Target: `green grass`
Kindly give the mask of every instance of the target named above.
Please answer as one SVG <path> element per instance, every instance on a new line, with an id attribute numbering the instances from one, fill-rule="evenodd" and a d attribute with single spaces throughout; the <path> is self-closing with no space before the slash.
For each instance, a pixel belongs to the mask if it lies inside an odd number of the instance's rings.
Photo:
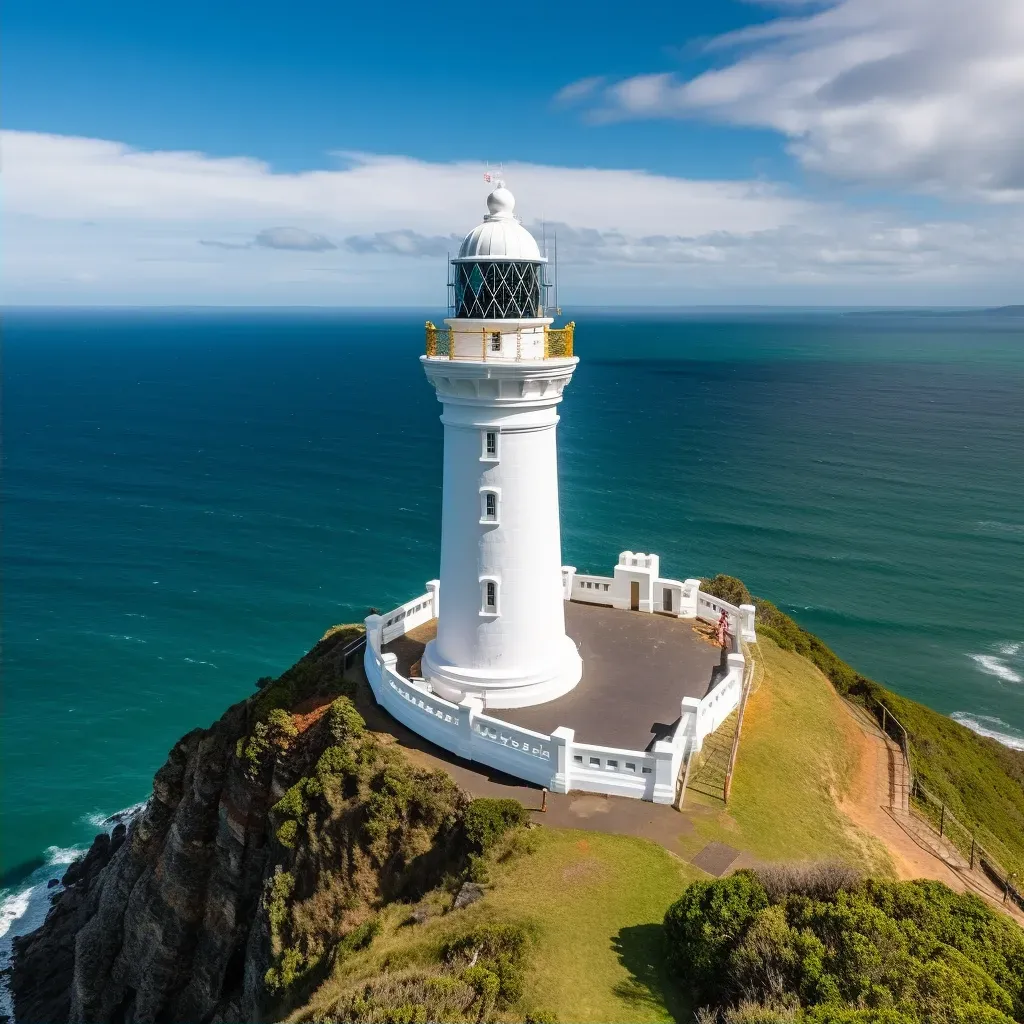
<path id="1" fill-rule="evenodd" d="M 757 629 L 760 637 L 773 639 L 781 646 L 806 657 L 825 674 L 839 693 L 872 708 L 875 700 L 881 700 L 898 716 L 909 733 L 913 770 L 925 787 L 946 803 L 962 824 L 977 831 L 980 840 L 1006 869 L 1024 874 L 1024 752 L 1010 749 L 989 738 L 983 737 L 928 707 L 902 697 L 857 672 L 817 638 L 767 600 L 752 597 L 740 580 L 720 575 L 701 588 L 738 604 L 752 600 L 757 608 Z M 950 630 L 958 629 L 956 622 L 947 624 Z"/>
<path id="2" fill-rule="evenodd" d="M 499 923 L 523 925 L 532 937 L 522 1002 L 523 1012 L 544 1010 L 564 1022 L 653 1022 L 689 1019 L 689 1003 L 670 978 L 664 956 L 662 922 L 666 909 L 700 872 L 678 860 L 656 844 L 637 838 L 571 830 L 536 828 L 527 833 L 532 851 L 489 866 L 489 882 L 484 899 L 461 911 L 444 913 L 452 899 L 439 892 L 430 896 L 438 915 L 421 924 L 407 925 L 409 907 L 391 904 L 378 916 L 379 932 L 369 947 L 344 960 L 307 1005 L 288 1019 L 308 1020 L 330 1010 L 339 999 L 387 971 L 394 973 L 416 968 L 433 970 L 445 941 L 476 926 Z"/>
<path id="3" fill-rule="evenodd" d="M 890 874 L 891 865 L 881 844 L 856 830 L 836 806 L 836 798 L 848 790 L 857 761 L 857 727 L 827 679 L 809 661 L 766 640 L 758 644 L 765 669 L 764 679 L 748 701 L 729 805 L 688 789 L 684 807 L 694 812 L 695 836 L 686 843 L 696 849 L 713 838 L 767 860 L 788 860 L 838 857 L 876 873 Z"/>

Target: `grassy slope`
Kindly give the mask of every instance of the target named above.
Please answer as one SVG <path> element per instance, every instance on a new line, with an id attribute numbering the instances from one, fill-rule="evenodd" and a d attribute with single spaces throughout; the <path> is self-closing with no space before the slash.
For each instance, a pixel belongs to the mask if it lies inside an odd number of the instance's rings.
<path id="1" fill-rule="evenodd" d="M 982 841 L 1007 869 L 1024 873 L 1024 752 L 1015 751 L 978 734 L 923 705 L 901 697 L 859 673 L 841 659 L 821 641 L 769 602 L 755 597 L 759 635 L 776 640 L 780 645 L 804 655 L 824 672 L 839 693 L 871 707 L 873 697 L 882 701 L 899 717 L 909 732 L 914 772 L 934 795 L 946 801 L 961 823 L 976 828 Z M 702 588 L 737 604 L 752 600 L 741 580 L 720 575 Z"/>
<path id="2" fill-rule="evenodd" d="M 391 904 L 380 917 L 382 930 L 367 949 L 347 959 L 308 1004 L 290 1018 L 309 1020 L 381 973 L 435 962 L 444 939 L 480 924 L 521 923 L 534 935 L 523 1006 L 555 1013 L 560 1021 L 639 1022 L 681 1020 L 689 1009 L 664 968 L 661 922 L 667 908 L 698 873 L 653 843 L 628 837 L 546 828 L 531 831 L 534 851 L 490 867 L 490 882 L 485 898 L 467 909 L 440 915 L 452 900 L 435 893 L 439 915 L 419 925 L 406 925 L 409 908 Z"/>
<path id="3" fill-rule="evenodd" d="M 764 679 L 749 701 L 729 806 L 691 790 L 686 793 L 686 808 L 704 807 L 696 822 L 695 849 L 712 838 L 750 852 L 759 858 L 775 860 L 839 857 L 875 873 L 889 874 L 891 867 L 882 845 L 855 830 L 836 806 L 836 797 L 846 791 L 855 768 L 857 727 L 827 679 L 804 658 L 783 650 L 767 639 L 758 644 L 765 669 Z"/>

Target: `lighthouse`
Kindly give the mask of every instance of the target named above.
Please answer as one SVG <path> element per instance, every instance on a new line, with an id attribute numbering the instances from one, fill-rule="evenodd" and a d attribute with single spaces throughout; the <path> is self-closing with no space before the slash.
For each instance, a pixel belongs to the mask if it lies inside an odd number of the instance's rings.
<path id="1" fill-rule="evenodd" d="M 436 636 L 424 649 L 420 672 L 432 691 L 453 702 L 477 697 L 485 708 L 518 708 L 553 700 L 578 685 L 583 667 L 574 642 L 566 635 L 560 536 L 556 435 L 558 407 L 578 361 L 572 353 L 573 324 L 555 331 L 543 303 L 545 261 L 535 240 L 515 216 L 515 198 L 500 182 L 487 199 L 487 216 L 465 238 L 452 264 L 453 314 L 441 329 L 427 324 L 427 349 L 420 361 L 441 405 L 444 442 L 439 609 Z"/>

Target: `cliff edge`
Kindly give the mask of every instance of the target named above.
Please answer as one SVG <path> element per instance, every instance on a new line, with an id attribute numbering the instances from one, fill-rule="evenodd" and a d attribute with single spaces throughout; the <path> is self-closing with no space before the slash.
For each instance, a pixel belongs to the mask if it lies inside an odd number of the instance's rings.
<path id="1" fill-rule="evenodd" d="M 65 1021 L 115 1022 L 260 1020 L 298 1004 L 328 968 L 340 942 L 367 924 L 383 901 L 418 897 L 466 855 L 462 824 L 466 799 L 446 774 L 413 768 L 387 740 L 367 733 L 351 701 L 352 687 L 344 678 L 344 649 L 359 633 L 358 627 L 337 627 L 281 678 L 260 680 L 261 691 L 230 708 L 211 728 L 193 730 L 176 743 L 154 780 L 153 793 L 143 810 L 129 823 L 97 837 L 87 855 L 69 868 L 43 926 L 16 941 L 11 985 L 19 1024 Z"/>

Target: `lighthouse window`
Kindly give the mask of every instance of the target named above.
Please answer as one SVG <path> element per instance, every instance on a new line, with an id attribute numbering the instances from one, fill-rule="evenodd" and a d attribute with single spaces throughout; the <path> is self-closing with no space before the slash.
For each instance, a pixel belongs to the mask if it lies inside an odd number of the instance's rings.
<path id="1" fill-rule="evenodd" d="M 500 353 L 502 348 L 502 337 L 500 332 L 493 332 L 490 336 L 490 353 Z"/>
<path id="2" fill-rule="evenodd" d="M 485 461 L 498 461 L 498 431 L 483 431 L 483 450 L 481 459 Z"/>
<path id="3" fill-rule="evenodd" d="M 481 579 L 481 592 L 482 606 L 480 614 L 483 616 L 495 616 L 499 614 L 498 601 L 498 582 L 493 579 Z"/>
<path id="4" fill-rule="evenodd" d="M 481 524 L 497 524 L 499 520 L 499 490 L 496 488 L 480 488 L 481 501 L 480 520 Z"/>
<path id="5" fill-rule="evenodd" d="M 531 318 L 537 315 L 537 309 L 541 304 L 540 264 L 508 260 L 482 260 L 454 261 L 455 312 L 457 317 L 482 320 Z"/>

